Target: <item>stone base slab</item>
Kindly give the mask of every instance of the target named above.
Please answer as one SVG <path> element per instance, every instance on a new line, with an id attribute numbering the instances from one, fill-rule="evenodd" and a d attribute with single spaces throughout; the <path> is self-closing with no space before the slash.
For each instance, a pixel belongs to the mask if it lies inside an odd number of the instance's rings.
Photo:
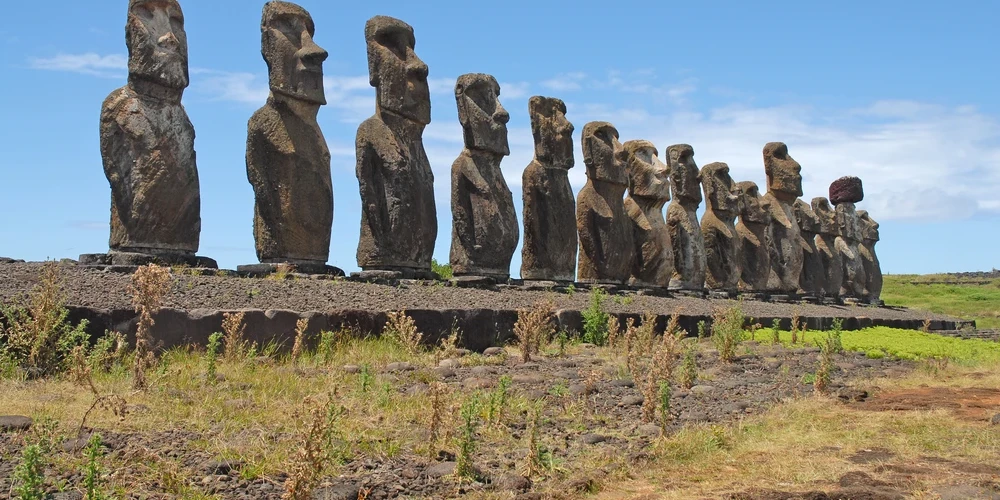
<path id="1" fill-rule="evenodd" d="M 319 275 L 337 277 L 341 277 L 345 276 L 344 271 L 336 267 L 324 264 L 302 263 L 289 264 L 279 263 L 260 263 L 237 266 L 236 273 L 245 277 L 264 277 L 280 273 L 285 273 L 289 275 Z"/>
<path id="2" fill-rule="evenodd" d="M 112 251 L 107 253 L 85 254 L 80 255 L 78 261 L 79 265 L 88 266 L 98 266 L 136 269 L 141 266 L 152 264 L 167 266 L 186 266 L 201 269 L 219 269 L 216 261 L 208 257 L 184 254 L 172 254 L 168 253 L 158 254 L 152 254 Z"/>

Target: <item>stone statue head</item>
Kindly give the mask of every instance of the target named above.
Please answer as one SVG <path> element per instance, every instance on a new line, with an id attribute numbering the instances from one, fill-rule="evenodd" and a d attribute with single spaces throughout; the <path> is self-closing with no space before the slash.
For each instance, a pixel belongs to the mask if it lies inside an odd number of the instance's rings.
<path id="1" fill-rule="evenodd" d="M 269 85 L 272 92 L 310 103 L 322 105 L 326 104 L 322 66 L 329 54 L 313 41 L 315 26 L 310 14 L 303 8 L 295 4 L 282 1 L 269 1 L 263 8 L 261 27 L 262 56 L 267 64 L 269 72 Z"/>
<path id="2" fill-rule="evenodd" d="M 864 210 L 860 210 L 856 211 L 861 223 L 861 232 L 862 236 L 865 241 L 876 242 L 880 240 L 879 228 L 880 226 L 878 222 L 871 218 L 868 212 Z"/>
<path id="3" fill-rule="evenodd" d="M 788 150 L 786 144 L 779 142 L 773 142 L 765 145 L 763 152 L 764 163 L 768 186 L 768 191 L 782 199 L 791 200 L 803 195 L 801 165 L 788 155 Z"/>
<path id="4" fill-rule="evenodd" d="M 811 203 L 812 209 L 819 222 L 819 234 L 834 236 L 839 236 L 840 232 L 835 211 L 827 198 L 823 197 L 817 197 L 812 199 Z"/>
<path id="5" fill-rule="evenodd" d="M 619 140 L 619 134 L 617 130 L 612 124 L 605 122 L 590 122 L 585 125 L 582 136 L 582 148 L 588 176 L 591 180 L 624 186 L 628 185 L 628 176 L 626 170 L 625 151 Z"/>
<path id="6" fill-rule="evenodd" d="M 649 198 L 665 202 L 670 200 L 669 169 L 658 157 L 658 151 L 651 142 L 643 140 L 628 141 L 623 145 L 626 155 L 626 167 L 629 178 L 629 193 L 631 197 Z"/>
<path id="7" fill-rule="evenodd" d="M 529 110 L 532 132 L 534 139 L 536 159 L 544 164 L 560 168 L 571 169 L 574 165 L 574 157 L 572 135 L 575 129 L 565 116 L 567 110 L 564 102 L 560 99 L 540 96 L 534 96 L 529 99 Z"/>
<path id="8" fill-rule="evenodd" d="M 714 212 L 721 214 L 728 214 L 735 217 L 739 209 L 740 196 L 734 190 L 733 181 L 730 175 L 730 169 L 726 163 L 717 162 L 708 164 L 702 168 L 700 175 L 707 207 Z"/>
<path id="9" fill-rule="evenodd" d="M 465 74 L 458 78 L 455 89 L 455 95 L 457 100 L 459 120 L 463 128 L 465 145 L 468 149 L 486 151 L 506 156 L 510 154 L 508 139 L 507 123 L 510 117 L 499 101 L 500 87 L 494 76 L 483 74 Z"/>
<path id="10" fill-rule="evenodd" d="M 679 144 L 668 147 L 668 152 L 671 186 L 674 198 L 678 200 L 696 204 L 700 204 L 702 197 L 700 186 L 700 174 L 697 166 L 693 158 L 694 152 L 692 146 L 685 144 Z"/>
<path id="11" fill-rule="evenodd" d="M 129 55 L 128 68 L 130 78 L 148 81 L 168 88 L 182 90 L 188 86 L 189 82 L 187 37 L 184 28 L 184 17 L 180 6 L 176 0 L 130 0 L 128 10 L 126 29 L 126 43 Z"/>
<path id="12" fill-rule="evenodd" d="M 862 240 L 862 229 L 860 220 L 854 204 L 849 202 L 837 204 L 835 209 L 837 222 L 841 235 L 845 240 L 859 242 Z"/>
<path id="13" fill-rule="evenodd" d="M 769 211 L 766 209 L 764 201 L 760 194 L 758 185 L 751 181 L 744 181 L 736 184 L 735 189 L 740 197 L 740 219 L 745 224 L 751 223 L 764 224 L 769 224 L 771 216 Z"/>
<path id="14" fill-rule="evenodd" d="M 793 205 L 793 211 L 801 231 L 816 234 L 820 232 L 821 223 L 819 218 L 808 203 L 801 199 L 796 199 Z"/>
<path id="15" fill-rule="evenodd" d="M 365 31 L 370 83 L 377 91 L 377 102 L 380 109 L 391 111 L 420 124 L 429 124 L 431 120 L 431 108 L 428 81 L 428 67 L 414 52 L 415 40 L 413 27 L 402 21 L 388 16 L 375 16 L 366 23 Z"/>

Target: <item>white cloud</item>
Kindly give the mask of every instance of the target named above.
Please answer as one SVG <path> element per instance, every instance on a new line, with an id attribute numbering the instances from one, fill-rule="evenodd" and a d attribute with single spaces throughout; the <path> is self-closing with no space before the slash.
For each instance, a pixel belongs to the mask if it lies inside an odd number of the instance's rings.
<path id="1" fill-rule="evenodd" d="M 123 77 L 127 71 L 127 56 L 119 54 L 100 55 L 96 53 L 85 53 L 81 54 L 61 54 L 48 58 L 29 58 L 29 64 L 32 69 L 71 72 L 108 78 Z"/>
<path id="2" fill-rule="evenodd" d="M 191 72 L 200 75 L 205 75 L 201 78 L 193 79 L 193 87 L 196 91 L 212 95 L 213 99 L 260 106 L 265 102 L 269 94 L 266 78 L 251 73 L 237 72 L 225 72 L 199 69 L 201 70 Z"/>
<path id="3" fill-rule="evenodd" d="M 586 78 L 587 74 L 580 72 L 562 74 L 550 79 L 541 82 L 540 85 L 550 90 L 564 92 L 576 91 L 583 90 L 582 81 Z"/>
<path id="4" fill-rule="evenodd" d="M 526 82 L 510 82 L 508 83 L 500 82 L 501 96 L 504 99 L 520 99 L 527 96 L 531 85 Z"/>
<path id="5" fill-rule="evenodd" d="M 452 78 L 445 77 L 441 78 L 428 78 L 428 83 L 430 94 L 449 94 L 454 95 L 454 91 L 457 79 L 458 78 Z"/>

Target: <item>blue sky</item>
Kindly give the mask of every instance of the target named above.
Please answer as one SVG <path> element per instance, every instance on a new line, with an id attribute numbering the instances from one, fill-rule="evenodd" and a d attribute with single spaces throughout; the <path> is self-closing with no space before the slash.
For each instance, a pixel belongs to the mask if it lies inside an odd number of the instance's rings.
<path id="1" fill-rule="evenodd" d="M 458 74 L 477 72 L 493 73 L 501 84 L 501 100 L 510 113 L 511 155 L 502 166 L 520 208 L 520 175 L 533 156 L 526 101 L 532 94 L 564 98 L 576 128 L 577 166 L 570 173 L 576 190 L 585 180 L 578 133 L 589 120 L 614 122 L 624 139 L 650 139 L 662 152 L 673 143 L 692 143 L 698 165 L 727 161 L 736 180 L 765 181 L 760 150 L 767 141 L 783 141 L 803 167 L 805 197 L 825 196 L 830 181 L 847 174 L 863 177 L 867 198 L 861 205 L 881 222 L 882 239 L 877 249 L 886 273 L 987 270 L 1000 264 L 1000 96 L 997 92 L 996 48 L 1000 39 L 992 23 L 1000 14 L 1000 4 L 990 2 L 860 1 L 832 2 L 553 2 L 544 0 L 492 2 L 413 1 L 334 2 L 302 1 L 317 23 L 316 41 L 331 54 L 325 65 L 328 104 L 318 116 L 332 153 L 335 211 L 330 264 L 354 271 L 360 216 L 353 143 L 357 125 L 374 111 L 374 91 L 368 85 L 363 23 L 377 13 L 401 18 L 415 27 L 417 53 L 430 67 L 433 121 L 425 133 L 425 145 L 435 173 L 440 228 L 435 257 L 446 262 L 450 246 L 449 171 L 463 144 L 452 87 Z M 98 120 L 102 99 L 125 82 L 125 0 L 93 2 L 51 0 L 47 2 L 14 2 L 4 7 L 10 21 L 0 25 L 0 66 L 4 75 L 0 97 L 0 255 L 35 260 L 107 251 L 110 190 L 102 169 L 98 143 Z M 246 121 L 267 96 L 266 67 L 260 55 L 259 21 L 263 0 L 182 0 L 190 49 L 191 83 L 183 102 L 195 127 L 203 222 L 200 254 L 216 258 L 226 268 L 256 261 L 252 231 L 253 195 L 245 172 Z M 518 249 L 511 268 L 515 277 L 520 266 Z"/>

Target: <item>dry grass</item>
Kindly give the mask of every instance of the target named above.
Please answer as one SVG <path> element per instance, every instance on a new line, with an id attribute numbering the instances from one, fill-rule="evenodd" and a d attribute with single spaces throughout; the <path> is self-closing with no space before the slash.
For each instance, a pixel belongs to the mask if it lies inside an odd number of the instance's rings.
<path id="1" fill-rule="evenodd" d="M 137 326 L 133 371 L 133 388 L 141 390 L 146 389 L 148 385 L 146 377 L 146 371 L 154 366 L 155 361 L 153 340 L 150 331 L 154 323 L 153 316 L 159 309 L 165 295 L 169 292 L 171 278 L 169 268 L 151 264 L 146 266 L 139 267 L 132 276 L 130 288 L 134 308 L 139 315 Z"/>
<path id="2" fill-rule="evenodd" d="M 383 331 L 384 336 L 396 342 L 404 348 L 412 355 L 416 355 L 422 351 L 422 343 L 423 335 L 417 328 L 414 320 L 403 311 L 389 312 L 387 315 L 387 322 Z"/>
<path id="3" fill-rule="evenodd" d="M 514 333 L 518 341 L 522 356 L 522 360 L 526 363 L 531 361 L 531 356 L 538 353 L 540 346 L 550 338 L 555 332 L 552 322 L 552 312 L 554 305 L 550 302 L 539 302 L 532 309 L 519 311 L 517 321 L 514 327 Z"/>

